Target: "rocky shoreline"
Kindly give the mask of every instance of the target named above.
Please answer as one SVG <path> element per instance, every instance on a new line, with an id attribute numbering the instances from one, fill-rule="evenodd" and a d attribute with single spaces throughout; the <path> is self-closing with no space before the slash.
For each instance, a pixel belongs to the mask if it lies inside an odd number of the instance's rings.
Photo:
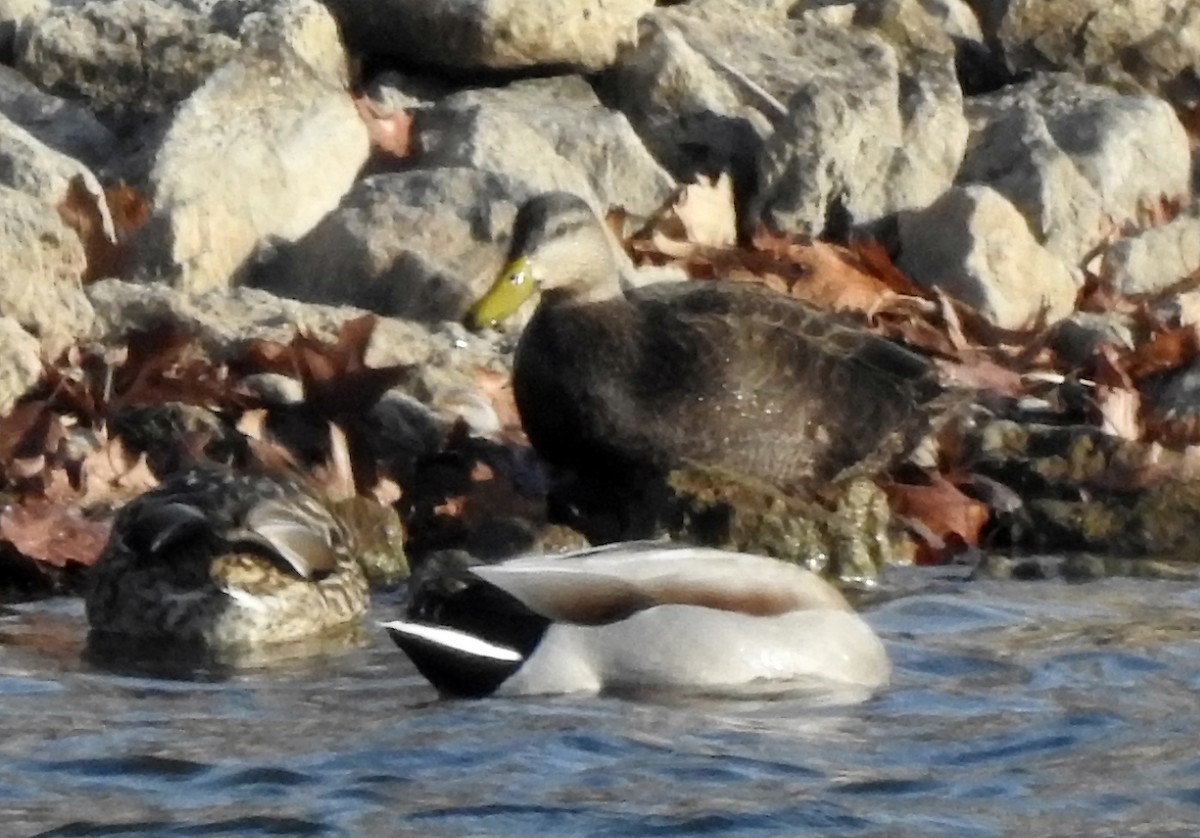
<path id="1" fill-rule="evenodd" d="M 789 263 L 788 292 L 859 312 L 864 321 L 938 358 L 946 377 L 979 389 L 978 411 L 940 435 L 940 454 L 881 479 L 879 491 L 852 482 L 829 497 L 800 500 L 700 473 L 674 475 L 659 525 L 676 536 L 803 559 L 819 554 L 832 576 L 860 581 L 891 560 L 945 559 L 982 546 L 1016 551 L 1079 550 L 1192 560 L 1194 521 L 1200 258 L 1200 9 L 1191 3 L 1005 0 L 817 0 L 793 2 L 575 0 L 558 4 L 315 0 L 22 1 L 0 9 L 0 416 L 8 563 L 30 556 L 43 567 L 86 563 L 86 549 L 31 548 L 13 510 L 66 506 L 97 522 L 142 484 L 110 473 L 103 493 L 81 476 L 124 430 L 128 469 L 205 436 L 205 454 L 238 465 L 245 454 L 214 454 L 213 439 L 230 434 L 290 441 L 292 455 L 308 468 L 332 456 L 326 424 L 348 425 L 356 490 L 398 504 L 417 552 L 460 545 L 494 553 L 581 538 L 546 522 L 545 487 L 504 391 L 513 336 L 470 333 L 458 323 L 500 269 L 518 205 L 546 190 L 574 191 L 610 220 L 628 255 L 631 282 L 708 275 L 729 264 L 769 285 Z M 725 233 L 670 250 L 653 232 L 684 187 L 723 172 L 731 176 L 733 205 Z M 842 282 L 800 249 L 813 240 L 849 245 L 860 271 L 881 287 L 864 301 L 805 288 L 810 279 Z M 916 495 L 945 483 L 938 500 L 970 520 L 958 525 L 920 513 Z M 369 329 L 345 329 L 368 311 L 376 316 Z M 157 336 L 142 355 L 130 335 Z"/>

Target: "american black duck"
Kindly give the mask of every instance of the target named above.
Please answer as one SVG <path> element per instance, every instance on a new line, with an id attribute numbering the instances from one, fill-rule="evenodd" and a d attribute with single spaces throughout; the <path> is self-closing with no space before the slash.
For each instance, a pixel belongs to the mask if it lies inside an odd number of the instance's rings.
<path id="1" fill-rule="evenodd" d="M 221 655 L 232 650 L 295 642 L 353 626 L 364 614 L 368 599 L 368 582 L 358 557 L 357 535 L 320 495 L 294 480 L 277 476 L 234 474 L 219 470 L 195 469 L 179 473 L 126 505 L 117 515 L 108 542 L 94 568 L 85 607 L 94 638 L 110 649 L 125 641 L 149 641 L 167 649 L 178 648 Z"/>
<path id="2" fill-rule="evenodd" d="M 861 327 L 769 289 L 742 283 L 711 281 L 660 283 L 622 292 L 618 267 L 602 224 L 580 197 L 552 192 L 529 200 L 518 212 L 507 268 L 468 315 L 468 324 L 481 328 L 502 321 L 538 290 L 541 300 L 521 336 L 515 358 L 514 393 L 523 424 L 532 445 L 547 461 L 580 474 L 637 477 L 691 461 L 788 488 L 827 481 L 871 457 L 898 453 L 919 438 L 926 404 L 938 391 L 927 360 Z"/>
<path id="3" fill-rule="evenodd" d="M 873 688 L 887 684 L 891 668 L 882 642 L 833 587 L 809 570 L 770 558 L 708 548 L 670 546 L 643 542 L 611 545 L 559 556 L 528 556 L 490 565 L 473 564 L 465 554 L 441 554 L 421 568 L 411 585 L 407 618 L 383 624 L 394 640 L 442 695 L 465 696 L 560 693 L 643 688 L 710 690 L 784 681 Z"/>

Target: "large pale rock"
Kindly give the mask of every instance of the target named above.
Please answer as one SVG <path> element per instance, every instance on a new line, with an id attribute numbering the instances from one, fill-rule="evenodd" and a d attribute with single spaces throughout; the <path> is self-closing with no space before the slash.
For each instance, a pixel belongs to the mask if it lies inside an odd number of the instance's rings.
<path id="1" fill-rule="evenodd" d="M 88 193 L 94 196 L 104 229 L 111 235 L 113 230 L 113 222 L 100 185 L 95 175 L 81 163 L 45 145 L 24 129 L 0 114 L 0 186 L 11 187 L 39 200 L 48 208 L 58 207 L 67 196 L 71 180 L 78 178 Z"/>
<path id="2" fill-rule="evenodd" d="M 541 66 L 570 65 L 596 71 L 613 62 L 619 48 L 636 38 L 636 21 L 654 6 L 654 0 L 558 0 L 552 3 L 537 3 L 524 0 L 330 0 L 350 43 L 361 52 L 455 70 L 510 69 Z"/>
<path id="3" fill-rule="evenodd" d="M 92 113 L 78 104 L 43 92 L 17 72 L 9 67 L 0 66 L 0 114 L 25 130 L 43 144 L 88 166 L 95 166 L 109 159 L 115 152 L 117 145 L 116 137 L 94 117 Z"/>
<path id="4" fill-rule="evenodd" d="M 778 228 L 811 234 L 844 235 L 848 230 L 870 227 L 902 210 L 926 207 L 953 182 L 966 145 L 968 131 L 951 57 L 928 52 L 913 57 L 903 72 L 892 49 L 877 39 L 860 36 L 856 45 L 843 38 L 832 41 L 843 49 L 840 56 L 827 62 L 788 101 L 789 114 L 763 148 L 758 165 L 758 192 L 750 204 L 750 218 Z M 810 37 L 830 44 L 828 37 L 812 31 Z"/>
<path id="5" fill-rule="evenodd" d="M 48 5 L 42 13 L 30 15 L 18 32 L 15 48 L 17 68 L 43 89 L 65 97 L 86 101 L 102 119 L 121 129 L 135 128 L 148 118 L 159 117 L 201 85 L 211 72 L 235 54 L 239 45 L 231 32 L 219 31 L 210 18 L 180 3 L 154 0 L 90 0 L 86 2 Z"/>
<path id="6" fill-rule="evenodd" d="M 1122 292 L 1128 294 L 1154 293 L 1165 290 L 1191 275 L 1200 276 L 1200 210 L 1194 208 L 1164 225 L 1146 230 L 1117 242 L 1107 249 L 1101 261 L 1100 275 Z"/>
<path id="7" fill-rule="evenodd" d="M 1200 5 L 1193 0 L 1053 0 L 992 0 L 984 20 L 1012 71 L 1065 70 L 1092 81 L 1121 86 L 1138 84 L 1184 108 L 1200 105 Z"/>
<path id="8" fill-rule="evenodd" d="M 51 7 L 53 0 L 3 0 L 0 4 L 0 63 L 11 64 L 14 59 L 14 50 L 19 37 L 29 22 L 42 16 Z"/>
<path id="9" fill-rule="evenodd" d="M 278 251 L 274 259 L 258 267 L 250 279 L 253 284 L 293 299 L 356 306 L 384 314 L 429 322 L 460 319 L 473 301 L 484 292 L 502 265 L 511 228 L 519 202 L 530 195 L 511 179 L 473 168 L 441 168 L 375 175 L 358 182 L 339 207 L 299 241 Z"/>
<path id="10" fill-rule="evenodd" d="M 1187 135 L 1169 104 L 1147 95 L 1124 95 L 1061 75 L 1041 77 L 994 94 L 971 98 L 966 106 L 972 132 L 957 182 L 988 184 L 1004 194 L 1026 216 L 1037 235 L 1051 251 L 1076 264 L 1104 241 L 1112 227 L 1137 218 L 1140 208 L 1157 205 L 1161 199 L 1182 197 L 1190 191 L 1191 159 Z"/>
<path id="11" fill-rule="evenodd" d="M 301 237 L 338 204 L 368 156 L 367 130 L 336 74 L 301 57 L 285 44 L 275 48 L 263 47 L 247 53 L 222 68 L 178 110 L 156 155 L 150 178 L 154 215 L 136 236 L 137 258 L 133 274 L 140 279 L 162 279 L 190 292 L 228 286 L 258 245 L 270 237 L 290 241 Z M 336 42 L 336 30 L 329 18 L 327 36 Z"/>
<path id="12" fill-rule="evenodd" d="M 27 332 L 16 319 L 10 316 L 0 316 L 0 415 L 7 416 L 19 398 L 40 379 L 43 370 L 42 349 L 38 339 Z"/>
<path id="13" fill-rule="evenodd" d="M 650 214 L 670 196 L 675 186 L 674 180 L 648 152 L 624 115 L 603 106 L 590 86 L 576 75 L 514 83 L 505 87 L 465 91 L 446 98 L 417 118 L 422 166 L 465 166 L 501 172 L 537 191 L 565 189 L 590 198 L 598 210 L 619 205 L 636 214 Z"/>
<path id="14" fill-rule="evenodd" d="M 1003 328 L 1016 328 L 1030 325 L 1044 307 L 1049 322 L 1067 316 L 1073 309 L 1078 286 L 1077 274 L 1064 262 L 1039 244 L 1019 211 L 1000 193 L 986 186 L 953 187 L 926 210 L 901 215 L 899 227 L 901 250 L 898 265 L 920 285 L 929 288 L 937 287 L 972 306 Z"/>
<path id="15" fill-rule="evenodd" d="M 93 313 L 80 284 L 85 265 L 84 252 L 78 236 L 60 220 L 55 209 L 44 202 L 23 192 L 0 186 L 0 317 L 10 317 L 38 338 L 49 356 L 55 355 L 80 336 L 88 334 L 93 324 Z"/>
<path id="16" fill-rule="evenodd" d="M 897 210 L 926 205 L 952 182 L 968 133 L 951 56 L 919 51 L 903 57 L 884 39 L 867 31 L 790 18 L 764 3 L 744 10 L 731 3 L 710 2 L 662 9 L 644 21 L 642 40 L 603 81 L 604 97 L 625 111 L 655 156 L 680 180 L 690 179 L 698 171 L 730 168 L 745 208 L 744 224 L 762 221 L 784 228 L 815 233 L 873 222 Z"/>
<path id="17" fill-rule="evenodd" d="M 854 24 L 874 28 L 896 45 L 905 48 L 932 49 L 941 53 L 955 54 L 958 42 L 967 41 L 983 44 L 983 33 L 975 13 L 964 0 L 862 0 L 856 3 Z"/>

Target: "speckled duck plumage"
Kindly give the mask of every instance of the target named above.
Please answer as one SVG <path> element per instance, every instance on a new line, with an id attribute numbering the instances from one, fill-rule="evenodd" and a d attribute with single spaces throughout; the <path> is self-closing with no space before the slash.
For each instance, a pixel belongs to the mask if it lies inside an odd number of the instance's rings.
<path id="1" fill-rule="evenodd" d="M 194 469 L 177 474 L 129 503 L 117 514 L 107 546 L 94 567 L 85 609 L 93 633 L 109 639 L 124 637 L 195 649 L 219 651 L 298 641 L 352 626 L 366 611 L 369 585 L 356 556 L 355 537 L 314 491 L 291 479 L 279 476 L 239 475 L 213 469 Z"/>
<path id="2" fill-rule="evenodd" d="M 925 406 L 940 392 L 927 360 L 858 325 L 771 290 L 744 283 L 713 281 L 658 283 L 622 293 L 610 243 L 598 218 L 580 198 L 566 193 L 551 193 L 531 199 L 519 211 L 508 267 L 468 317 L 477 328 L 500 320 L 537 290 L 541 292 L 538 307 L 522 333 L 515 358 L 514 391 L 524 427 L 533 446 L 547 461 L 577 473 L 618 475 L 667 470 L 687 460 L 788 487 L 827 481 L 872 457 L 882 459 L 912 447 L 926 428 Z"/>

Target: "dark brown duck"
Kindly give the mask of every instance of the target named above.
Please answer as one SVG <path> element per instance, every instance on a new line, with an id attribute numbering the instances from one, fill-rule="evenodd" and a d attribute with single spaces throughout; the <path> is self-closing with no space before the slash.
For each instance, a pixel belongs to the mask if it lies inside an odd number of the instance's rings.
<path id="1" fill-rule="evenodd" d="M 468 318 L 478 328 L 507 317 L 538 289 L 541 301 L 521 337 L 515 358 L 514 389 L 523 425 L 535 449 L 549 462 L 583 475 L 630 475 L 661 472 L 688 460 L 788 487 L 827 481 L 869 458 L 893 455 L 911 447 L 925 426 L 926 404 L 939 392 L 925 359 L 852 323 L 762 287 L 719 281 L 660 283 L 622 293 L 619 271 L 602 225 L 583 200 L 562 192 L 532 198 L 518 213 L 508 266 Z"/>

